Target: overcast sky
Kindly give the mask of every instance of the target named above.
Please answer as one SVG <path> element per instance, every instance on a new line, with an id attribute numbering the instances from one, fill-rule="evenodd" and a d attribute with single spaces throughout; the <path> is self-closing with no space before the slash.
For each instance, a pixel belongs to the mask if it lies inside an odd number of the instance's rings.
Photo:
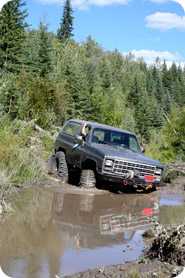
<path id="1" fill-rule="evenodd" d="M 74 29 L 75 39 L 80 42 L 84 40 L 89 34 L 100 44 L 106 49 L 110 50 L 117 49 L 124 54 L 131 52 L 137 57 L 142 56 L 149 63 L 153 61 L 157 56 L 168 61 L 185 62 L 185 0 L 72 0 L 74 12 Z M 34 28 L 38 26 L 40 20 L 47 22 L 50 30 L 56 31 L 63 11 L 63 0 L 28 0 L 26 1 L 29 14 L 28 23 Z M 7 0 L 0 0 L 1 5 Z"/>

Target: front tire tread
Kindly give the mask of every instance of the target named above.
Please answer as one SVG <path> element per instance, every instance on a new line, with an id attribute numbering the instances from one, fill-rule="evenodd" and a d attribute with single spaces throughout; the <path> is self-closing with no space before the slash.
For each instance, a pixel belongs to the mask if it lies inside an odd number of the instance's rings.
<path id="1" fill-rule="evenodd" d="M 96 186 L 96 178 L 94 170 L 87 169 L 83 169 L 81 172 L 80 181 L 80 186 L 88 189 L 93 188 Z"/>

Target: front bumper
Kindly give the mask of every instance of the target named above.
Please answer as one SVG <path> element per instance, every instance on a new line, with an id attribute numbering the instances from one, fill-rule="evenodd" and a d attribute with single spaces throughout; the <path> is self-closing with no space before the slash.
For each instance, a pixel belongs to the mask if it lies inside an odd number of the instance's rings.
<path id="1" fill-rule="evenodd" d="M 101 180 L 104 180 L 109 182 L 112 183 L 118 184 L 124 188 L 130 188 L 128 187 L 137 188 L 135 189 L 140 188 L 147 189 L 155 187 L 160 185 L 160 181 L 159 179 L 155 179 L 152 181 L 147 181 L 143 178 L 136 177 L 136 176 L 131 179 L 126 179 L 122 177 L 120 177 L 113 175 L 109 175 L 104 173 L 100 173 L 102 174 L 99 174 Z"/>

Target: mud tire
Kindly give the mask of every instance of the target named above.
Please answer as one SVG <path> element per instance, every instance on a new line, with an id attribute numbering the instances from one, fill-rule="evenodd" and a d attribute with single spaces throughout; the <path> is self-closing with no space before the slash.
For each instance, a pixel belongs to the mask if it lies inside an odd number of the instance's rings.
<path id="1" fill-rule="evenodd" d="M 96 178 L 94 170 L 87 169 L 83 169 L 81 172 L 80 179 L 80 186 L 85 188 L 90 189 L 96 187 Z"/>
<path id="2" fill-rule="evenodd" d="M 66 160 L 65 153 L 61 151 L 57 152 L 55 157 L 56 159 L 57 172 L 58 176 L 67 182 L 68 180 L 68 168 Z"/>

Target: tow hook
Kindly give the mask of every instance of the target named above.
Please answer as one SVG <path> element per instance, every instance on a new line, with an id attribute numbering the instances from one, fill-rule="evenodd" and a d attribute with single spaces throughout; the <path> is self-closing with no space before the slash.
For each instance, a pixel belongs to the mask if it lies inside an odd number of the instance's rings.
<path id="1" fill-rule="evenodd" d="M 148 184 L 146 187 L 146 190 L 149 190 L 153 188 L 153 185 L 152 184 Z"/>

